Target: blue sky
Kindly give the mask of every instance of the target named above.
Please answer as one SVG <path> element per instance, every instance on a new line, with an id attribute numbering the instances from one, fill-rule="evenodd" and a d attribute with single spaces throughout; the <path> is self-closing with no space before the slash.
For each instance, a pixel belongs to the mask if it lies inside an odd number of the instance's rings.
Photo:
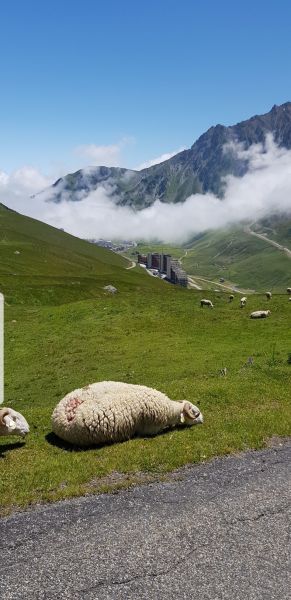
<path id="1" fill-rule="evenodd" d="M 66 172 L 88 164 L 98 164 L 94 159 L 133 168 L 149 160 L 191 145 L 207 128 L 216 123 L 232 124 L 256 114 L 267 112 L 272 106 L 291 99 L 291 5 L 290 1 L 230 0 L 167 0 L 140 2 L 128 0 L 84 1 L 63 0 L 47 2 L 11 0 L 2 3 L 0 29 L 0 132 L 0 171 L 10 172 L 25 165 L 31 165 L 46 174 Z"/>

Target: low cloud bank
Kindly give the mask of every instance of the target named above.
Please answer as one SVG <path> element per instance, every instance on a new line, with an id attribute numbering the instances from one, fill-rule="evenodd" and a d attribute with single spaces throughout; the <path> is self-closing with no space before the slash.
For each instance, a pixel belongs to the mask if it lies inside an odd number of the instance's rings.
<path id="1" fill-rule="evenodd" d="M 23 187 L 21 196 L 20 171 L 10 177 L 0 172 L 0 201 L 17 210 L 84 238 L 128 239 L 141 239 L 149 241 L 156 239 L 166 242 L 179 243 L 185 241 L 195 234 L 210 229 L 215 229 L 246 220 L 256 220 L 273 213 L 283 212 L 291 214 L 291 150 L 277 147 L 269 136 L 264 146 L 257 144 L 246 150 L 239 144 L 225 150 L 235 152 L 240 158 L 248 160 L 249 169 L 246 175 L 241 178 L 229 176 L 225 179 L 225 195 L 223 201 L 211 194 L 198 194 L 190 196 L 183 204 L 167 204 L 157 201 L 150 207 L 140 211 L 134 211 L 130 208 L 118 206 L 114 187 L 100 187 L 79 202 L 64 201 L 59 204 L 45 202 L 43 194 L 32 199 L 26 197 L 30 184 L 30 193 L 36 192 L 36 181 L 39 190 L 44 186 L 40 175 L 32 177 L 32 171 L 24 172 Z"/>

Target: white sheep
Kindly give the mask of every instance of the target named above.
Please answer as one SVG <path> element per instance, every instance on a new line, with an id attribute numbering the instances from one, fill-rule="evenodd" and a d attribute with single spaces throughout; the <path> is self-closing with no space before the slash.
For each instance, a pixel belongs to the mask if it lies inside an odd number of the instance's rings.
<path id="1" fill-rule="evenodd" d="M 247 301 L 247 297 L 242 297 L 240 300 L 240 307 L 243 308 L 245 306 Z"/>
<path id="2" fill-rule="evenodd" d="M 270 292 L 266 292 L 266 296 L 269 301 L 272 297 L 272 293 Z"/>
<path id="3" fill-rule="evenodd" d="M 54 433 L 63 440 L 79 446 L 91 446 L 127 440 L 137 435 L 141 436 L 154 435 L 163 430 L 180 424 L 189 425 L 203 423 L 203 417 L 199 409 L 188 401 L 172 401 L 164 394 L 154 389 L 145 386 L 109 381 L 95 383 L 69 393 L 59 402 L 52 414 L 52 428 Z"/>
<path id="4" fill-rule="evenodd" d="M 200 303 L 200 307 L 207 306 L 210 308 L 213 308 L 214 306 L 211 300 L 205 299 L 201 299 Z"/>
<path id="5" fill-rule="evenodd" d="M 287 289 L 287 293 L 290 294 L 291 294 L 291 289 L 289 286 Z"/>
<path id="6" fill-rule="evenodd" d="M 0 408 L 0 436 L 19 435 L 23 437 L 29 432 L 29 426 L 25 418 L 18 412 L 10 408 Z"/>
<path id="7" fill-rule="evenodd" d="M 260 318 L 264 318 L 268 317 L 271 313 L 271 311 L 269 310 L 257 310 L 259 311 L 255 311 L 250 314 L 250 318 L 255 319 Z"/>

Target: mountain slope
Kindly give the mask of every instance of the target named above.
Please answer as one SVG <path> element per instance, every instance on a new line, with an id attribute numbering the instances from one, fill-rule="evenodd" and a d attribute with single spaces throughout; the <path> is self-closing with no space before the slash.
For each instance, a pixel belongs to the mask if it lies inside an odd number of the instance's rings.
<path id="1" fill-rule="evenodd" d="M 240 290 L 252 290 L 258 292 L 271 291 L 285 294 L 287 287 L 291 286 L 291 253 L 286 253 L 286 248 L 291 249 L 291 220 L 280 217 L 251 224 L 251 227 L 244 227 L 234 226 L 217 230 L 211 230 L 199 234 L 180 247 L 161 244 L 151 245 L 138 244 L 137 251 L 144 255 L 150 252 L 163 252 L 171 254 L 176 258 L 180 259 L 183 267 L 196 284 L 203 289 L 219 289 L 224 292 L 227 288 L 236 288 Z M 249 231 L 262 234 L 258 236 L 254 235 Z M 129 255 L 134 257 L 136 249 Z M 279 244 L 274 246 L 273 242 Z"/>
<path id="2" fill-rule="evenodd" d="M 6 294 L 6 302 L 20 304 L 60 304 L 90 297 L 97 298 L 104 295 L 103 285 L 113 284 L 120 290 L 128 291 L 141 288 L 155 287 L 164 284 L 133 270 L 127 270 L 128 262 L 122 257 L 108 250 L 89 243 L 39 221 L 24 216 L 1 205 L 0 210 L 0 290 Z"/>
<path id="3" fill-rule="evenodd" d="M 91 167 L 66 176 L 60 179 L 50 188 L 43 192 L 45 198 L 58 202 L 67 199 L 74 201 L 82 199 L 90 192 L 102 186 L 109 195 L 113 195 L 116 202 L 122 205 L 129 205 L 138 209 L 151 205 L 157 198 L 163 202 L 182 202 L 190 195 L 199 192 L 205 193 L 209 191 L 221 196 L 223 191 L 222 177 L 229 174 L 241 176 L 246 172 L 248 166 L 247 161 L 241 159 L 230 149 L 226 150 L 226 145 L 235 142 L 241 142 L 246 149 L 252 144 L 263 143 L 267 134 L 271 133 L 277 144 L 287 148 L 291 148 L 291 102 L 278 106 L 274 105 L 270 112 L 263 115 L 257 115 L 247 120 L 232 126 L 217 125 L 212 127 L 195 142 L 190 149 L 182 151 L 167 161 L 138 172 L 126 169 L 102 167 Z"/>
<path id="4" fill-rule="evenodd" d="M 249 288 L 258 291 L 270 290 L 284 293 L 291 282 L 291 259 L 283 252 L 273 246 L 266 240 L 251 235 L 246 230 L 236 227 L 227 229 L 207 232 L 201 235 L 188 246 L 187 255 L 183 260 L 183 266 L 188 273 L 199 278 L 199 276 L 208 278 L 218 282 L 221 277 L 233 283 L 238 287 Z M 262 228 L 257 225 L 258 231 Z M 291 224 L 289 219 L 289 229 Z"/>

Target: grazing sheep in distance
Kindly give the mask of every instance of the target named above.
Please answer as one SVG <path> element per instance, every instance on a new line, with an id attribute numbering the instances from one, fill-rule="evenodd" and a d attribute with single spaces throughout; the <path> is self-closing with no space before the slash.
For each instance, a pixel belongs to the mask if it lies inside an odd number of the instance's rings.
<path id="1" fill-rule="evenodd" d="M 243 308 L 245 306 L 247 301 L 247 297 L 242 297 L 240 300 L 240 307 Z"/>
<path id="2" fill-rule="evenodd" d="M 201 299 L 200 303 L 200 307 L 207 306 L 211 308 L 215 307 L 214 306 L 212 302 L 213 301 L 211 301 L 207 299 Z"/>
<path id="3" fill-rule="evenodd" d="M 203 417 L 199 409 L 188 401 L 172 401 L 164 394 L 154 389 L 145 386 L 109 381 L 103 381 L 75 390 L 64 397 L 55 408 L 52 415 L 52 428 L 54 433 L 63 440 L 79 446 L 88 446 L 125 441 L 137 435 L 142 436 L 154 435 L 168 428 L 181 424 L 189 426 L 203 422 Z"/>
<path id="4" fill-rule="evenodd" d="M 287 288 L 287 293 L 290 294 L 291 294 L 291 288 Z"/>
<path id="5" fill-rule="evenodd" d="M 269 301 L 272 297 L 272 293 L 270 292 L 266 292 L 266 296 Z"/>
<path id="6" fill-rule="evenodd" d="M 232 302 L 234 298 L 234 295 L 231 294 L 229 297 L 229 302 Z"/>
<path id="7" fill-rule="evenodd" d="M 29 426 L 25 418 L 18 412 L 10 408 L 0 408 L 0 436 L 19 435 L 23 437 L 29 432 Z"/>
<path id="8" fill-rule="evenodd" d="M 254 319 L 259 318 L 264 318 L 268 317 L 271 313 L 271 311 L 269 310 L 258 310 L 260 311 L 255 311 L 250 314 L 250 318 Z"/>

